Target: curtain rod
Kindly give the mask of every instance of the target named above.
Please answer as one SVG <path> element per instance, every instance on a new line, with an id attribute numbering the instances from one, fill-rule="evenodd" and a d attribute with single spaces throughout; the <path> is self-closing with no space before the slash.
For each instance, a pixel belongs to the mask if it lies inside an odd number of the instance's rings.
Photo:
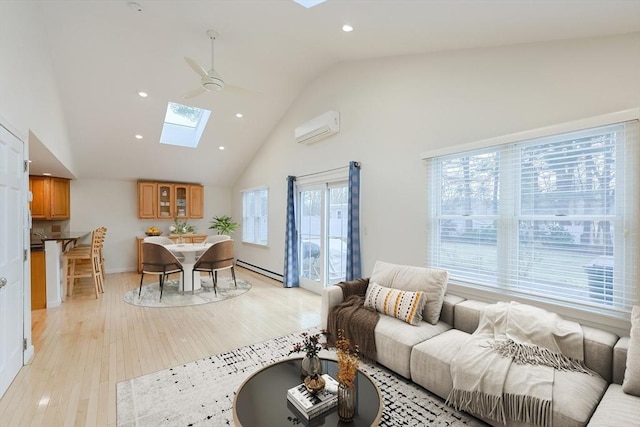
<path id="1" fill-rule="evenodd" d="M 348 164 L 347 166 L 344 166 L 317 172 L 301 175 L 295 176 L 296 179 L 301 178 L 317 175 L 335 171 L 349 168 Z M 355 166 L 359 168 L 360 166 L 360 162 L 355 162 Z"/>

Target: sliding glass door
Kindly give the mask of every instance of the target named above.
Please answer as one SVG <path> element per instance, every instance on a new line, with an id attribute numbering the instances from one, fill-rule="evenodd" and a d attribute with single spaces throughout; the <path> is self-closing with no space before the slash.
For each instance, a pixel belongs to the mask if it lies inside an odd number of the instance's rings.
<path id="1" fill-rule="evenodd" d="M 301 262 L 300 271 L 300 285 L 318 293 L 322 288 L 344 280 L 346 272 L 347 213 L 348 189 L 345 181 L 334 183 L 327 183 L 299 186 L 298 192 L 299 232 L 298 248 Z"/>

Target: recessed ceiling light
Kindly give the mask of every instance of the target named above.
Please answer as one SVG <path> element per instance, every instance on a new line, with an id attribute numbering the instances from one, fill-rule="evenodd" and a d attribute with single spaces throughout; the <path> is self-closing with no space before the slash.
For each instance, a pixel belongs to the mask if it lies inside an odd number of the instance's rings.
<path id="1" fill-rule="evenodd" d="M 225 147 L 223 146 L 219 146 L 219 150 L 221 150 L 221 151 L 225 149 Z"/>
<path id="2" fill-rule="evenodd" d="M 139 91 L 138 94 L 140 97 L 145 98 L 148 96 L 148 93 L 147 93 L 143 91 Z"/>
<path id="3" fill-rule="evenodd" d="M 235 117 L 236 116 L 238 118 L 242 118 L 243 116 L 243 114 L 241 113 L 236 113 Z"/>
<path id="4" fill-rule="evenodd" d="M 139 134 L 137 134 L 136 133 L 135 138 L 139 140 L 143 139 L 143 136 Z"/>
<path id="5" fill-rule="evenodd" d="M 345 24 L 342 28 L 344 32 L 349 32 L 353 31 L 353 27 L 351 25 Z"/>
<path id="6" fill-rule="evenodd" d="M 52 174 L 47 172 L 43 172 L 42 175 L 47 176 L 51 176 Z"/>

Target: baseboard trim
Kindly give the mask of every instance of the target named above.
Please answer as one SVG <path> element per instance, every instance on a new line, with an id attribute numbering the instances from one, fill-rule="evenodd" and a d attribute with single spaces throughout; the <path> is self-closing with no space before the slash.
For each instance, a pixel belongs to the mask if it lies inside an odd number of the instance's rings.
<path id="1" fill-rule="evenodd" d="M 277 281 L 282 282 L 284 278 L 282 274 L 280 274 L 239 259 L 235 261 L 237 265 L 244 268 L 254 272 L 270 278 Z"/>

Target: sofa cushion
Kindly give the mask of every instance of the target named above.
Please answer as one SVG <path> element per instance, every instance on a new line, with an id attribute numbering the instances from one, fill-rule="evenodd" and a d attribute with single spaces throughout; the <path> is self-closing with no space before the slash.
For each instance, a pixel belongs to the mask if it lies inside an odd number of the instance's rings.
<path id="1" fill-rule="evenodd" d="M 453 387 L 452 379 L 450 371 L 450 363 L 453 356 L 457 354 L 466 341 L 469 339 L 470 335 L 462 331 L 456 329 L 452 329 L 419 344 L 415 346 L 411 354 L 411 359 L 410 363 L 411 375 L 413 381 L 444 399 L 446 399 Z"/>
<path id="2" fill-rule="evenodd" d="M 600 402 L 588 425 L 594 427 L 618 427 L 631 425 L 632 421 L 640 420 L 640 398 L 624 393 L 620 384 L 610 384 L 604 396 Z"/>
<path id="3" fill-rule="evenodd" d="M 364 306 L 406 322 L 412 325 L 418 325 L 422 319 L 422 313 L 426 300 L 423 292 L 419 291 L 415 292 L 383 287 L 372 281 L 367 290 L 364 302 Z"/>
<path id="4" fill-rule="evenodd" d="M 554 370 L 553 398 L 553 416 L 552 425 L 557 426 L 570 427 L 585 426 L 606 388 L 607 382 L 599 376 L 588 375 L 576 372 Z M 425 388 L 446 399 L 453 386 L 450 370 L 450 362 L 453 357 L 467 341 L 470 335 L 457 329 L 452 329 L 430 339 L 415 346 L 412 352 L 410 365 L 412 380 Z M 511 384 L 507 380 L 505 392 L 516 392 L 521 388 L 517 385 Z M 508 423 L 508 425 L 515 425 L 522 426 L 527 424 L 518 424 Z M 484 420 L 494 425 L 498 424 L 490 420 Z M 518 365 L 512 365 L 513 369 L 518 369 Z"/>
<path id="5" fill-rule="evenodd" d="M 629 337 L 621 337 L 617 342 L 614 347 L 613 354 L 613 382 L 619 385 L 622 385 L 624 378 L 626 367 L 626 361 L 629 341 Z"/>
<path id="6" fill-rule="evenodd" d="M 445 270 L 399 265 L 377 261 L 374 267 L 373 272 L 370 278 L 371 283 L 376 283 L 382 286 L 409 291 L 422 291 L 426 296 L 426 302 L 422 316 L 424 320 L 433 325 L 437 323 L 439 319 L 447 284 L 449 273 Z"/>
<path id="7" fill-rule="evenodd" d="M 640 397 L 640 306 L 634 306 L 632 310 L 631 319 L 631 327 L 629 343 L 626 362 L 626 367 L 622 389 L 626 393 Z"/>
<path id="8" fill-rule="evenodd" d="M 586 326 L 582 326 L 584 337 L 584 361 L 586 366 L 601 375 L 607 382 L 611 382 L 613 378 L 613 350 L 619 338 L 617 334 Z"/>
<path id="9" fill-rule="evenodd" d="M 401 375 L 407 378 L 411 378 L 410 369 L 410 361 L 412 348 L 417 344 L 449 330 L 451 326 L 443 322 L 438 322 L 435 326 L 423 321 L 421 321 L 417 326 L 413 326 L 393 317 L 381 315 L 375 329 L 376 355 L 377 361 Z"/>

